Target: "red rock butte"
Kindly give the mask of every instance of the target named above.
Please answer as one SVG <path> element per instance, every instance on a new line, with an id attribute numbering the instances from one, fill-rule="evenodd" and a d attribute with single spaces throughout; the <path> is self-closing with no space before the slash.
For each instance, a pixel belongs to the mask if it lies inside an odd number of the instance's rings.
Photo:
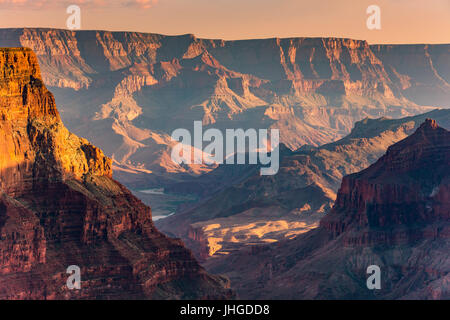
<path id="1" fill-rule="evenodd" d="M 224 273 L 224 266 L 233 264 L 233 273 L 225 273 L 229 275 L 233 286 L 241 297 L 256 299 L 272 298 L 283 299 L 450 299 L 450 169 L 450 132 L 438 126 L 435 120 L 427 119 L 412 135 L 389 147 L 385 155 L 367 169 L 344 177 L 333 210 L 322 219 L 319 227 L 292 240 L 270 245 L 249 248 L 228 256 L 219 263 L 211 262 L 208 270 L 218 273 Z M 367 290 L 367 268 L 372 265 L 380 266 L 382 274 L 381 290 Z M 245 279 L 238 275 L 245 274 Z"/>
<path id="2" fill-rule="evenodd" d="M 435 120 L 426 119 L 413 135 L 389 147 L 385 155 L 370 167 L 360 172 L 344 178 L 333 210 L 328 217 L 322 220 L 322 225 L 337 235 L 347 229 L 357 226 L 373 229 L 373 233 L 369 233 L 365 236 L 375 234 L 379 237 L 383 230 L 387 228 L 391 231 L 396 227 L 411 227 L 411 236 L 419 236 L 421 228 L 428 226 L 427 232 L 431 231 L 434 224 L 433 237 L 441 237 L 446 238 L 450 232 L 448 225 L 444 228 L 440 222 L 448 222 L 450 218 L 449 184 L 450 152 L 450 132 L 438 126 Z M 397 235 L 394 231 L 390 236 L 394 242 Z M 402 238 L 408 233 L 402 232 Z M 428 236 L 424 233 L 422 237 Z M 406 239 L 397 239 L 401 241 Z"/>

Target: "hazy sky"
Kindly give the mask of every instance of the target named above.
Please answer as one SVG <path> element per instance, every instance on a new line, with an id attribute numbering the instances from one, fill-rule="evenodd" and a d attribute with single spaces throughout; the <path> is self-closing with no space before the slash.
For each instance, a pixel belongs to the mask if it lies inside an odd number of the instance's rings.
<path id="1" fill-rule="evenodd" d="M 0 0 L 0 27 L 47 27 L 66 28 L 66 7 L 71 4 L 77 4 L 81 7 L 82 29 L 96 29 L 122 31 L 126 30 L 167 34 L 179 34 L 192 33 L 199 37 L 207 38 L 237 39 L 306 36 L 329 36 L 365 39 L 372 43 L 450 43 L 450 0 L 253 0 L 70 0 Z M 366 26 L 367 14 L 367 6 L 377 4 L 381 9 L 381 30 L 368 30 Z"/>

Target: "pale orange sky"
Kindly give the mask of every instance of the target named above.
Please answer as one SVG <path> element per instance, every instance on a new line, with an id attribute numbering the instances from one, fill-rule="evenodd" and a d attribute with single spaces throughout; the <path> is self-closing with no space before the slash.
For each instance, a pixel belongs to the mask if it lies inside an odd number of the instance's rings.
<path id="1" fill-rule="evenodd" d="M 450 0 L 314 0 L 310 1 L 296 0 L 108 0 L 0 0 L 0 27 L 45 27 L 66 28 L 67 15 L 64 9 L 70 4 L 78 4 L 82 11 L 82 29 L 96 29 L 116 31 L 136 31 L 169 34 L 182 34 L 191 33 L 201 38 L 241 39 L 279 37 L 311 36 L 318 37 L 325 36 L 344 37 L 367 40 L 371 43 L 450 43 Z M 381 9 L 381 30 L 369 31 L 366 26 L 367 15 L 366 8 L 373 4 L 379 5 Z"/>

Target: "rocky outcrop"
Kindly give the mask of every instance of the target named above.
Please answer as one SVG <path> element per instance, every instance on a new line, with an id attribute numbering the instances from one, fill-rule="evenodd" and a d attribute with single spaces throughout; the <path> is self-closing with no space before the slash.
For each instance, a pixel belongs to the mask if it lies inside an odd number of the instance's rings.
<path id="1" fill-rule="evenodd" d="M 412 136 L 390 147 L 385 155 L 369 168 L 358 173 L 344 177 L 335 205 L 331 214 L 322 220 L 321 226 L 336 236 L 351 228 L 368 226 L 374 229 L 388 229 L 402 226 L 419 227 L 426 225 L 432 225 L 441 221 L 450 221 L 450 204 L 448 196 L 448 179 L 450 160 L 450 132 L 439 127 L 435 120 L 427 119 Z M 447 237 L 449 230 L 437 224 L 434 229 L 425 230 L 431 238 Z M 387 241 L 387 237 L 378 231 L 374 240 Z M 371 234 L 365 234 L 363 239 L 352 239 L 352 241 L 371 241 Z M 413 227 L 414 237 L 424 238 L 426 235 L 417 234 Z M 401 233 L 401 240 L 408 236 L 407 230 Z"/>
<path id="2" fill-rule="evenodd" d="M 30 49 L 14 48 L 8 49 L 2 48 L 0 52 L 0 193 L 0 299 L 117 299 L 158 298 L 163 299 L 198 298 L 224 298 L 232 296 L 222 279 L 208 275 L 197 263 L 181 241 L 168 238 L 157 231 L 152 222 L 151 210 L 135 197 L 124 187 L 112 179 L 111 160 L 100 150 L 84 139 L 77 137 L 66 129 L 60 119 L 53 96 L 43 84 L 36 56 Z M 74 264 L 81 268 L 81 290 L 69 290 L 66 285 L 67 278 L 66 269 Z"/>
<path id="3" fill-rule="evenodd" d="M 449 195 L 450 171 L 450 132 L 438 126 L 434 120 L 427 119 L 411 136 L 391 146 L 383 157 L 367 169 L 344 178 L 334 206 L 330 213 L 321 220 L 320 227 L 292 240 L 245 250 L 230 255 L 221 261 L 212 259 L 208 263 L 209 270 L 229 275 L 242 298 L 318 299 L 450 299 L 450 293 L 450 199 Z M 369 290 L 365 283 L 369 276 L 366 272 L 370 265 L 379 265 L 381 272 L 381 289 Z M 228 269 L 228 265 L 233 265 L 233 270 Z"/>

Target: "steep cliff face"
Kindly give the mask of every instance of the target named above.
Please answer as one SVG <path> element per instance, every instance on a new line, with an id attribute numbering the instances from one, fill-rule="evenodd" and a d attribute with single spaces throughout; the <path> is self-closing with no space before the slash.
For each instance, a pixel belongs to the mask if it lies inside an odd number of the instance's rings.
<path id="1" fill-rule="evenodd" d="M 437 126 L 436 120 L 427 119 L 412 136 L 390 147 L 385 155 L 367 169 L 355 174 L 344 177 L 332 214 L 322 220 L 321 225 L 336 236 L 351 228 L 360 227 L 369 227 L 376 230 L 381 229 L 395 228 L 401 226 L 411 227 L 411 232 L 426 225 L 430 226 L 435 223 L 450 221 L 450 204 L 448 196 L 448 178 L 450 171 L 450 132 Z M 448 230 L 437 223 L 434 231 L 428 230 L 433 236 L 446 235 Z M 408 236 L 407 230 L 401 234 L 402 238 Z M 377 232 L 376 236 L 380 238 L 381 232 Z M 370 241 L 370 239 L 361 239 L 361 241 Z"/>
<path id="2" fill-rule="evenodd" d="M 450 171 L 450 132 L 437 126 L 436 121 L 428 119 L 409 137 L 391 146 L 383 157 L 367 169 L 344 178 L 334 206 L 330 213 L 321 220 L 320 227 L 292 240 L 270 245 L 256 247 L 232 254 L 221 261 L 212 259 L 208 263 L 209 270 L 229 275 L 241 296 L 246 298 L 335 299 L 450 299 L 450 199 L 449 195 Z M 377 265 L 381 270 L 381 290 L 369 290 L 366 285 L 367 267 Z M 228 265 L 233 265 L 233 270 L 228 269 Z"/>
<path id="3" fill-rule="evenodd" d="M 367 117 L 403 117 L 428 111 L 427 106 L 448 106 L 448 100 L 440 99 L 450 92 L 448 83 L 449 73 L 446 62 L 449 58 L 449 46 L 406 47 L 370 46 L 365 41 L 331 38 L 300 38 L 230 41 L 199 39 L 192 35 L 170 36 L 129 32 L 75 31 L 31 29 L 0 29 L 0 45 L 30 47 L 36 52 L 42 68 L 44 81 L 55 95 L 64 121 L 71 131 L 88 138 L 113 157 L 122 181 L 147 180 L 150 186 L 158 186 L 155 176 L 164 181 L 211 170 L 206 167 L 168 165 L 164 159 L 170 154 L 171 146 L 165 143 L 175 128 L 191 128 L 194 120 L 202 120 L 205 126 L 213 126 L 221 129 L 244 127 L 280 129 L 282 143 L 294 150 L 305 144 L 316 146 L 331 142 L 348 134 L 355 122 Z M 414 71 L 419 64 L 421 71 Z"/>
<path id="4" fill-rule="evenodd" d="M 211 42 L 207 47 L 216 58 L 227 67 L 233 70 L 239 70 L 243 73 L 253 74 L 260 78 L 270 80 L 274 87 L 278 85 L 292 88 L 296 93 L 303 94 L 322 92 L 326 96 L 330 95 L 363 94 L 378 94 L 394 97 L 393 85 L 385 71 L 382 62 L 372 53 L 367 42 L 349 39 L 325 38 L 289 38 L 284 39 L 253 40 L 243 41 Z M 387 91 L 382 91 L 376 87 L 378 82 Z M 332 84 L 341 84 L 340 88 Z"/>
<path id="5" fill-rule="evenodd" d="M 68 131 L 61 122 L 53 96 L 44 86 L 35 54 L 29 49 L 14 48 L 8 49 L 2 48 L 0 52 L 0 165 L 0 299 L 63 299 L 160 298 L 169 299 L 186 298 L 229 297 L 230 293 L 220 278 L 211 277 L 200 267 L 180 241 L 165 237 L 154 228 L 150 209 L 133 196 L 127 189 L 112 179 L 111 160 L 99 149 Z M 69 290 L 66 286 L 67 275 L 66 270 L 71 264 L 81 267 L 82 290 Z"/>
<path id="6" fill-rule="evenodd" d="M 34 178 L 50 178 L 61 179 L 70 174 L 79 180 L 88 173 L 111 178 L 111 161 L 103 155 L 101 151 L 90 144 L 85 140 L 79 138 L 72 134 L 63 126 L 52 95 L 43 84 L 40 74 L 39 66 L 36 57 L 30 50 L 2 49 L 0 59 L 3 74 L 0 86 L 0 110 L 1 128 L 4 138 L 2 145 L 1 172 L 1 188 L 7 192 L 14 189 L 16 194 L 25 193 L 30 190 Z"/>

